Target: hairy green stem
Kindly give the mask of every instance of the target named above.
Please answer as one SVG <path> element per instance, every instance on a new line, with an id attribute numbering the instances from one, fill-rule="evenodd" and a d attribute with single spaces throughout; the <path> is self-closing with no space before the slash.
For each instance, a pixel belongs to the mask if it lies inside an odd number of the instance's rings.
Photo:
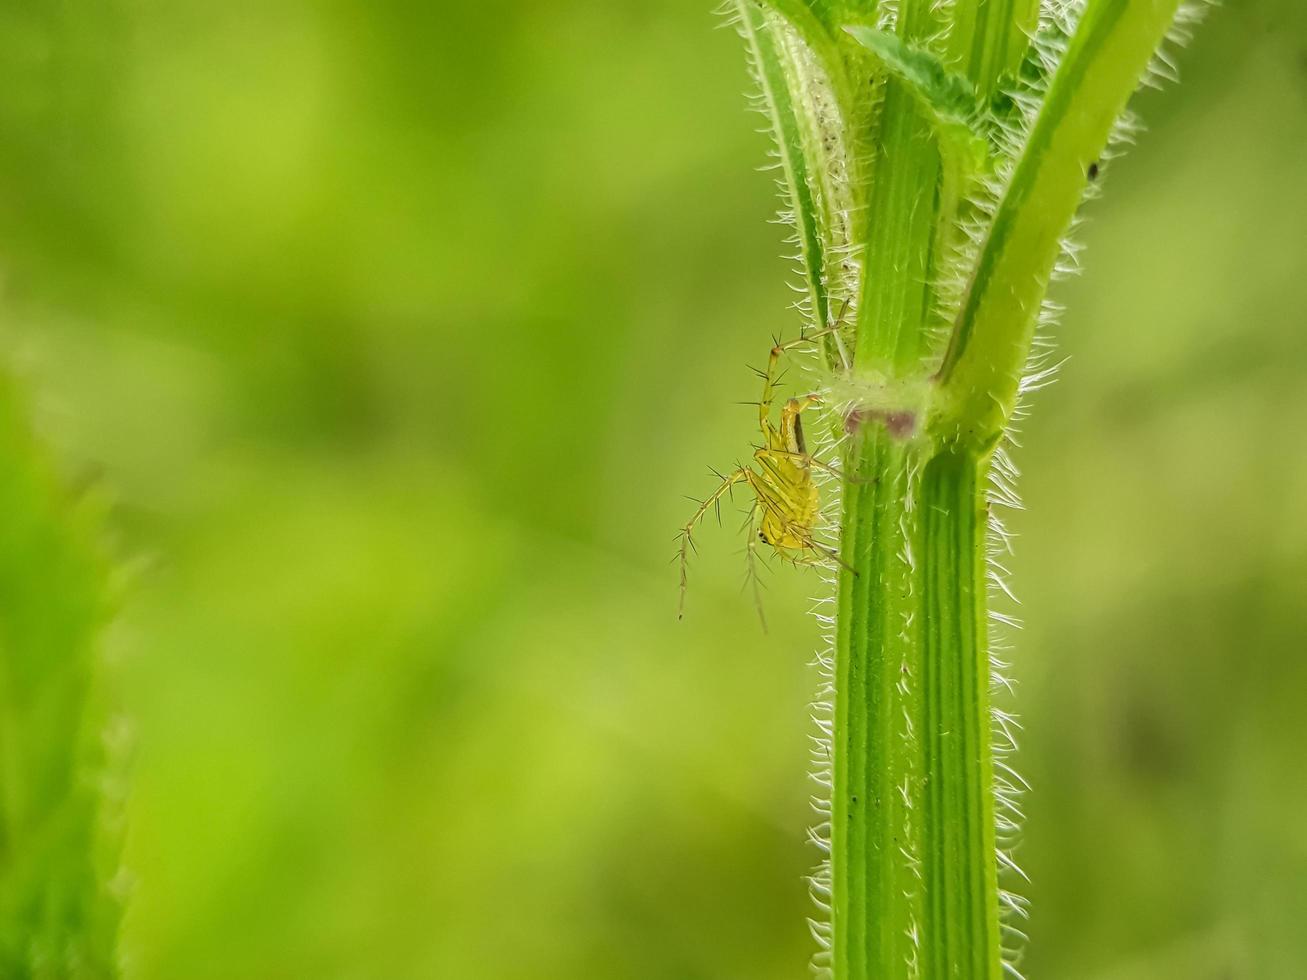
<path id="1" fill-rule="evenodd" d="M 933 425 L 941 438 L 965 442 L 982 449 L 996 444 L 1015 406 L 1040 307 L 1067 230 L 1082 199 L 1086 183 L 1098 174 L 1098 161 L 1114 125 L 1176 13 L 1180 0 L 1095 0 L 1089 4 L 1052 81 L 1037 120 L 995 216 L 952 333 L 939 375 L 939 412 Z"/>
<path id="2" fill-rule="evenodd" d="M 1000 78 L 1016 69 L 1025 53 L 1029 34 L 1033 33 L 1037 24 L 1039 8 L 1038 0 L 977 0 L 971 3 L 957 3 L 953 9 L 953 23 L 950 33 L 950 53 L 958 66 L 982 95 L 988 97 L 993 93 Z"/>
<path id="3" fill-rule="evenodd" d="M 992 977 L 1001 971 L 991 735 L 984 556 L 985 530 L 981 465 L 972 455 L 944 451 L 926 465 L 921 484 L 922 596 L 919 608 L 923 621 L 921 749 L 925 760 L 923 789 L 924 887 L 929 898 L 924 918 L 923 977 Z"/>
<path id="4" fill-rule="evenodd" d="M 869 211 L 876 219 L 870 222 L 863 257 L 863 272 L 855 344 L 855 371 L 879 371 L 894 377 L 911 377 L 928 347 L 938 200 L 939 149 L 921 105 L 903 81 L 892 77 L 886 83 L 875 165 L 871 170 L 876 176 L 868 199 Z M 940 29 L 931 4 L 925 0 L 905 0 L 900 9 L 898 33 L 906 41 L 924 39 Z"/>
<path id="5" fill-rule="evenodd" d="M 825 247 L 815 189 L 821 185 L 810 173 L 801 126 L 787 82 L 784 64 L 775 33 L 768 24 L 764 13 L 747 2 L 740 2 L 738 11 L 741 33 L 748 45 L 776 141 L 777 155 L 785 197 L 793 206 L 796 239 L 809 302 L 818 322 L 826 322 L 831 314 L 827 284 Z"/>
<path id="6" fill-rule="evenodd" d="M 857 476 L 845 486 L 842 538 L 845 562 L 856 573 L 842 575 L 838 614 L 832 855 L 834 972 L 840 979 L 902 976 L 921 960 L 918 945 L 927 920 L 922 876 L 927 855 L 920 803 L 927 760 L 915 735 L 923 713 L 923 636 L 915 610 L 922 593 L 913 556 L 918 542 L 915 497 L 920 488 L 910 476 L 920 448 L 896 439 L 885 426 L 874 423 L 854 432 L 850 470 Z M 918 100 L 900 79 L 887 80 L 869 208 L 874 218 L 868 229 L 855 349 L 855 370 L 909 378 L 924 354 L 932 305 L 931 281 L 937 227 L 939 150 Z M 908 42 L 931 34 L 936 26 L 925 3 L 904 6 L 897 33 Z"/>
<path id="7" fill-rule="evenodd" d="M 885 425 L 869 424 L 848 487 L 843 558 L 857 573 L 841 576 L 839 629 L 837 638 L 832 849 L 835 977 L 860 980 L 883 977 L 998 977 L 1001 972 L 984 564 L 984 462 L 965 452 L 935 452 L 926 440 L 901 438 Z"/>
<path id="8" fill-rule="evenodd" d="M 833 969 L 839 978 L 895 977 L 916 956 L 914 942 L 922 920 L 922 888 L 919 880 L 920 824 L 914 805 L 922 785 L 922 760 L 912 736 L 912 723 L 918 715 L 921 635 L 911 616 L 917 593 L 910 548 L 916 535 L 912 504 L 916 488 L 909 476 L 914 448 L 894 439 L 884 428 L 873 427 L 862 440 L 845 501 L 843 558 L 856 573 L 841 576 L 838 615 L 832 827 Z"/>
<path id="9" fill-rule="evenodd" d="M 997 841 L 994 724 L 991 712 L 987 577 L 988 485 L 997 447 L 1012 416 L 1038 313 L 1065 235 L 1117 118 L 1176 12 L 1180 0 L 1089 0 L 1045 92 L 1046 47 L 1031 57 L 1039 0 L 903 0 L 882 10 L 859 0 L 764 0 L 765 15 L 740 0 L 745 32 L 767 96 L 805 269 L 805 283 L 817 324 L 829 323 L 834 298 L 856 284 L 856 316 L 833 339 L 851 341 L 853 362 L 832 388 L 844 467 L 830 746 L 830 861 L 815 877 L 817 897 L 830 903 L 829 948 L 817 961 L 839 980 L 894 980 L 901 977 L 994 980 L 1002 975 L 999 864 Z M 993 173 L 1012 173 L 995 211 L 969 196 Z M 962 218 L 988 221 L 980 247 L 955 253 Z M 1036 120 L 1019 148 L 1013 106 L 1042 99 Z M 953 276 L 969 284 L 958 302 L 940 284 Z M 933 334 L 950 321 L 952 328 L 941 357 Z M 1057 22 L 1050 43 L 1066 39 Z M 1007 103 L 1007 88 L 1025 86 Z"/>

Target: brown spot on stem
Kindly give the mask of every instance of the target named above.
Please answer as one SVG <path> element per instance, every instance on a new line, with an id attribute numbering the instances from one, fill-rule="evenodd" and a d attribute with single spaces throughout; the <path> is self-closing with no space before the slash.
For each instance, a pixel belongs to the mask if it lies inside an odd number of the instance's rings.
<path id="1" fill-rule="evenodd" d="M 914 436 L 917 429 L 917 416 L 913 411 L 860 408 L 849 412 L 845 419 L 845 431 L 850 434 L 856 434 L 869 424 L 880 423 L 893 438 L 901 440 Z"/>

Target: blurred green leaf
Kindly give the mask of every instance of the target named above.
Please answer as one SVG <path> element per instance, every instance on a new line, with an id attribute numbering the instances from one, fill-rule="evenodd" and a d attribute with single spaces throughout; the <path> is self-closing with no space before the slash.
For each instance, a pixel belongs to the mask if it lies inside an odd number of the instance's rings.
<path id="1" fill-rule="evenodd" d="M 33 443 L 11 386 L 0 385 L 0 624 L 0 975 L 16 978 L 117 976 L 116 942 L 119 902 L 110 885 L 117 870 L 117 843 L 106 798 L 122 796 L 106 767 L 105 712 L 99 680 L 98 639 L 105 616 L 105 574 L 94 548 L 89 512 L 69 504 Z"/>

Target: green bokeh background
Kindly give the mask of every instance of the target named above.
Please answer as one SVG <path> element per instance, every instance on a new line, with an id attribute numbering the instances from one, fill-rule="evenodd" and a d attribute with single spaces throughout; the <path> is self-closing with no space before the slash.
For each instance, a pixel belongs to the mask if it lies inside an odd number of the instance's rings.
<path id="1" fill-rule="evenodd" d="M 703 535 L 685 622 L 676 623 L 672 535 L 709 472 L 748 449 L 754 364 L 772 331 L 794 331 L 758 117 L 745 113 L 742 47 L 699 0 L 644 3 L 34 0 L 0 8 L 0 331 L 7 361 L 71 484 L 110 493 L 113 549 L 133 581 L 106 645 L 136 744 L 126 863 L 136 881 L 123 936 L 133 978 L 790 978 L 806 975 L 806 732 L 815 626 L 802 614 L 814 580 L 786 570 L 773 578 L 767 636 L 739 591 L 739 540 L 715 529 Z M 1063 287 L 1062 383 L 1038 397 L 1019 452 L 1025 499 L 1012 568 L 1026 623 L 1013 655 L 1025 728 L 1019 768 L 1034 787 L 1020 859 L 1033 880 L 1027 975 L 1081 979 L 1291 977 L 1307 974 L 1307 446 L 1307 14 L 1298 0 L 1228 0 L 1180 58 L 1185 84 L 1139 100 L 1151 132 L 1105 173 L 1108 192 L 1084 228 L 1087 275 Z"/>

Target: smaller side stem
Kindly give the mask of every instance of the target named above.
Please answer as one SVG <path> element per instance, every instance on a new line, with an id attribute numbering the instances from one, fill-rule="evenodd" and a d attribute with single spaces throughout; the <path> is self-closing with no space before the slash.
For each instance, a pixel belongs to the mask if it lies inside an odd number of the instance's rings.
<path id="1" fill-rule="evenodd" d="M 1038 117 L 999 207 L 980 255 L 939 372 L 939 400 L 932 428 L 940 441 L 965 443 L 982 452 L 996 444 L 1015 406 L 1040 307 L 1065 235 L 1115 123 L 1175 16 L 1180 0 L 1090 0 L 1049 88 Z"/>
<path id="2" fill-rule="evenodd" d="M 776 144 L 787 200 L 792 204 L 797 242 L 813 317 L 823 326 L 830 318 L 825 251 L 813 188 L 804 151 L 801 127 L 775 37 L 764 13 L 745 0 L 737 0 L 741 36 L 748 46 L 767 109 Z"/>

